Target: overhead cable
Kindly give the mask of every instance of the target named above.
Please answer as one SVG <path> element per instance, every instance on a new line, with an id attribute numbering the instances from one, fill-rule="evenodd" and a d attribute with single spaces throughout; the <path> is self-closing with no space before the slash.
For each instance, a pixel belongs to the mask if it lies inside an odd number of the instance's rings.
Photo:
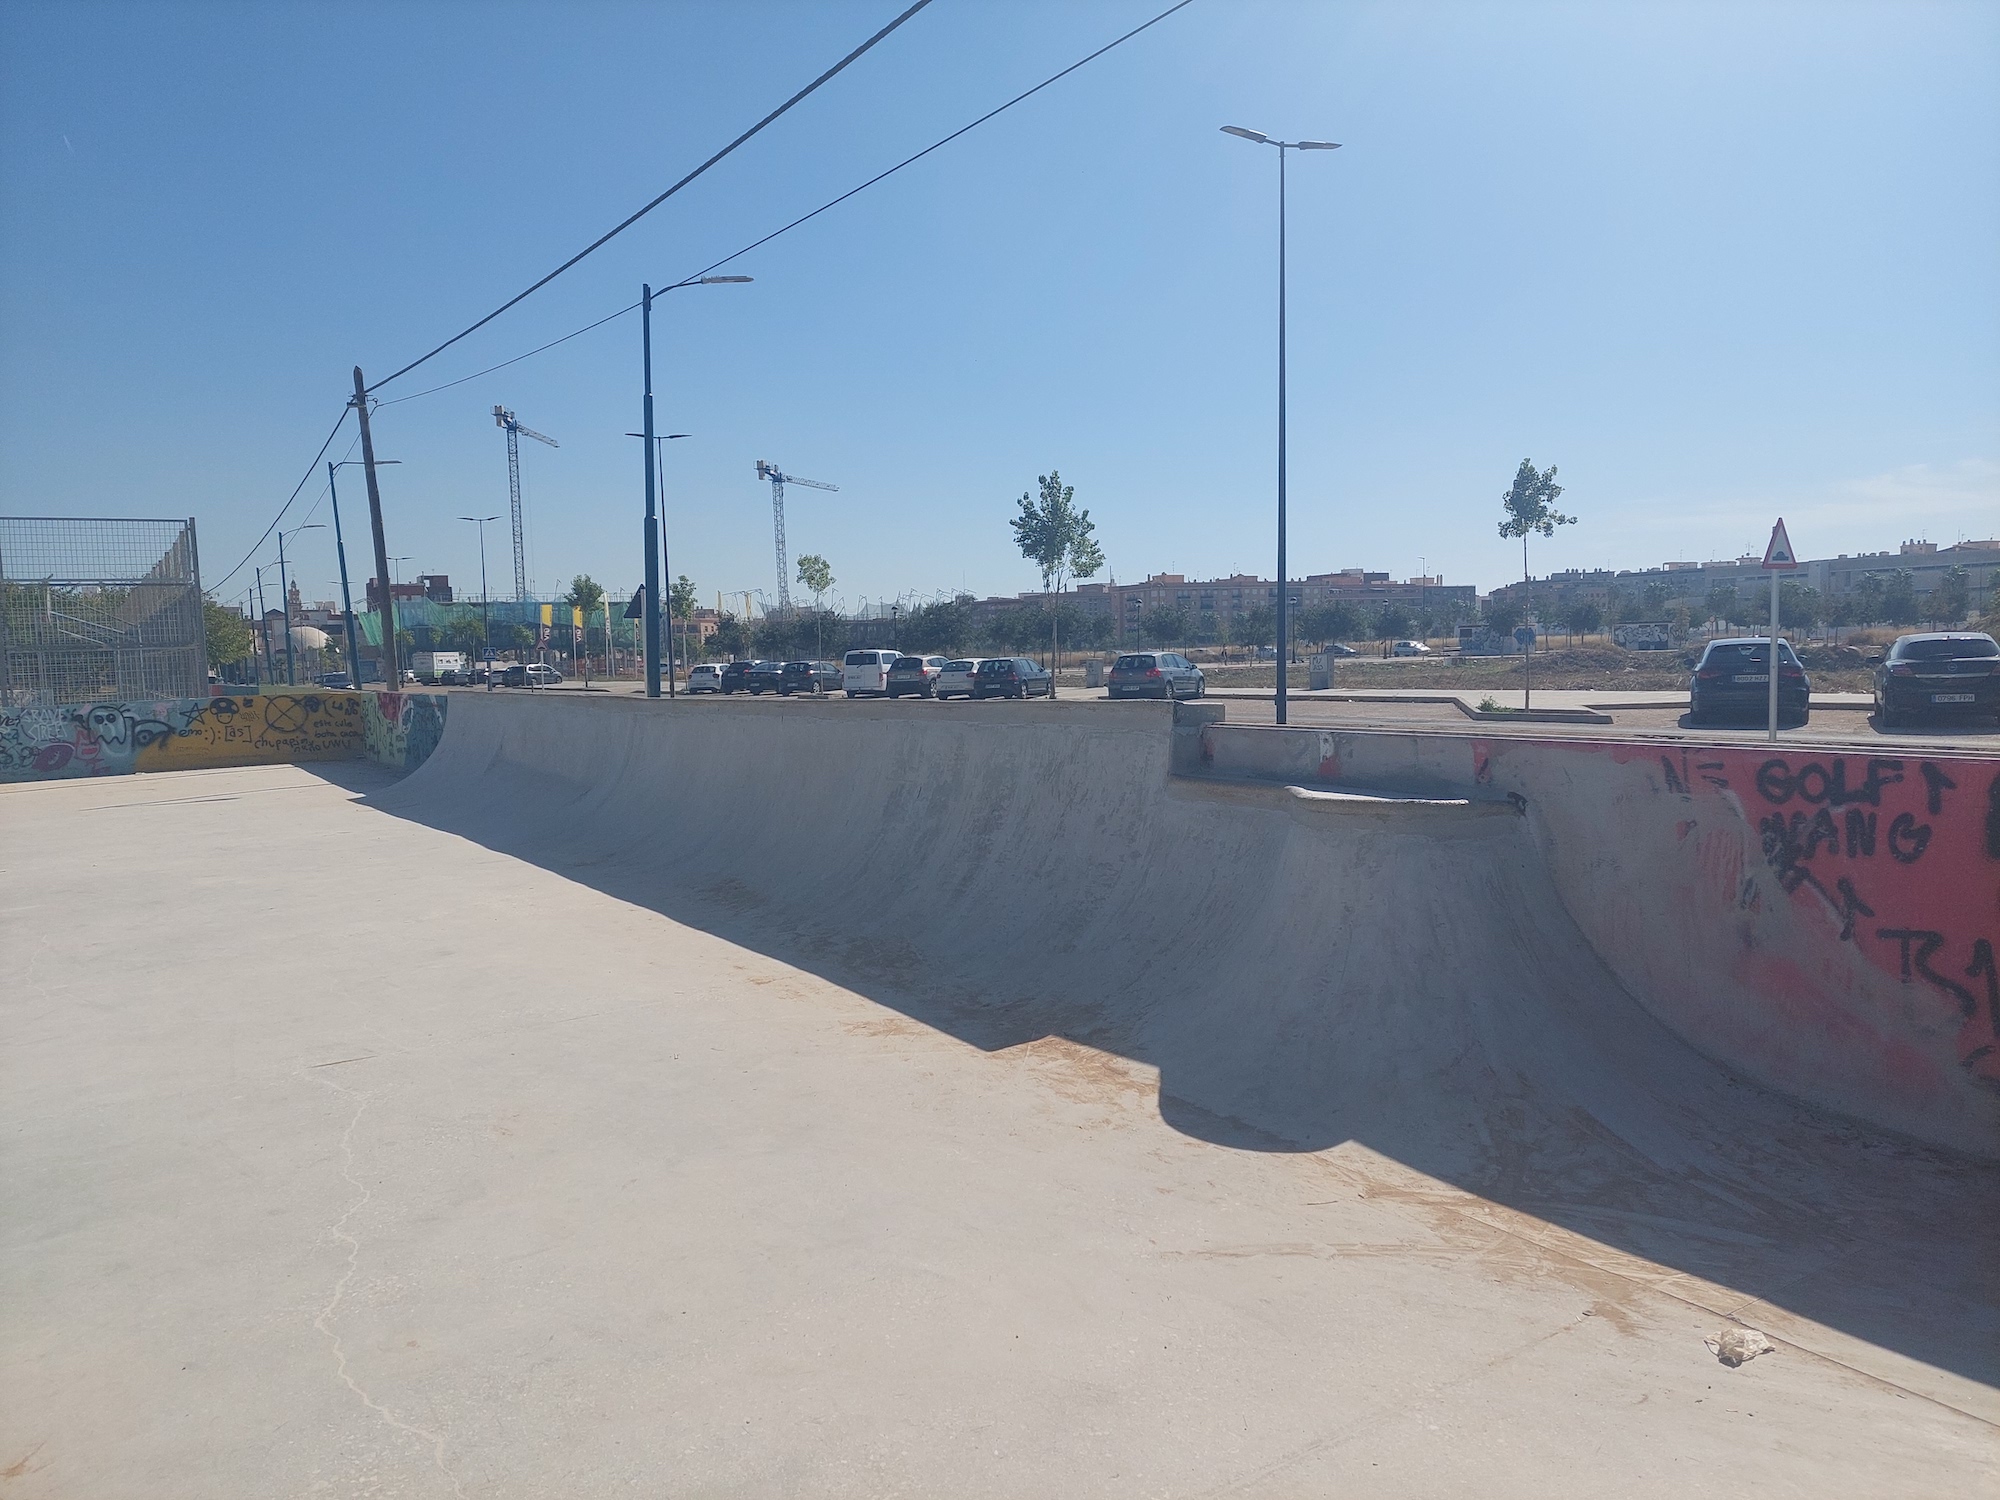
<path id="1" fill-rule="evenodd" d="M 413 370 L 501 315 L 581 261 L 671 197 L 828 82 L 932 2 L 916 0 L 906 10 L 766 116 L 629 217 L 529 287 L 431 351 L 374 383 L 371 392 Z"/>

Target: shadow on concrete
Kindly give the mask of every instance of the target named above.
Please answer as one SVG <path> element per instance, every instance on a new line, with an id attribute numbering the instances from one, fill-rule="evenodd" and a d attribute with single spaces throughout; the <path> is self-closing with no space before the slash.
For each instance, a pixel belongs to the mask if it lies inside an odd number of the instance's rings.
<path id="1" fill-rule="evenodd" d="M 1650 1018 L 1600 965 L 1559 956 L 1582 938 L 1527 875 L 1525 892 L 1458 886 L 1451 900 L 1488 899 L 1524 928 L 1520 945 L 1480 964 L 1481 921 L 1447 901 L 1400 912 L 1365 901 L 1321 914 L 1332 933 L 1315 973 L 1271 963 L 1290 935 L 1306 940 L 1297 909 L 1279 909 L 1273 927 L 1203 928 L 1199 908 L 1125 906 L 1126 892 L 1105 887 L 1116 911 L 1063 911 L 1015 928 L 1007 962 L 988 943 L 967 960 L 951 920 L 898 921 L 894 886 L 879 892 L 882 922 L 861 928 L 852 920 L 855 892 L 829 890 L 824 903 L 787 899 L 740 861 L 730 870 L 641 841 L 611 855 L 551 852 L 543 831 L 483 812 L 473 800 L 417 796 L 413 787 L 369 804 L 392 816 L 461 837 L 815 975 L 990 1053 L 1056 1036 L 1157 1069 L 1161 1119 L 1184 1134 L 1229 1150 L 1306 1153 L 1356 1141 L 1408 1171 L 1374 1170 L 1347 1152 L 1328 1166 L 1356 1191 L 1405 1203 L 1450 1242 L 1494 1259 L 1497 1274 L 1568 1279 L 1598 1298 L 1662 1280 L 1658 1266 L 1699 1280 L 1659 1288 L 1723 1318 L 1739 1306 L 1743 1322 L 1951 1405 L 1895 1360 L 1826 1336 L 1823 1328 L 1974 1381 L 2000 1386 L 2000 1317 L 1991 1257 L 2000 1175 L 1976 1163 L 1863 1128 L 1769 1094 L 1699 1057 Z M 1420 893 L 1485 846 L 1443 839 L 1393 851 L 1416 859 L 1435 841 L 1439 858 L 1404 889 Z M 1281 908 L 1285 867 L 1226 872 L 1259 903 Z M 956 912 L 957 923 L 1013 922 L 975 903 Z M 345 766 L 311 766 L 333 783 L 363 789 Z M 1492 849 L 1526 841 L 1495 824 Z M 1709 1363 L 1699 1345 L 1689 1350 L 1691 1374 Z M 931 890 L 930 913 L 953 907 Z"/>

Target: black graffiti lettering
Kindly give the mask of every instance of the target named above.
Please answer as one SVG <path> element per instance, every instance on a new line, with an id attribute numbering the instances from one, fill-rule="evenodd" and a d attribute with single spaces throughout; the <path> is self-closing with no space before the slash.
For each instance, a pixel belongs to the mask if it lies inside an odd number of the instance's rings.
<path id="1" fill-rule="evenodd" d="M 1929 983 L 1953 996 L 1958 1002 L 1963 1016 L 1970 1018 L 1977 1012 L 1977 1002 L 1971 991 L 1935 970 L 1929 961 L 1946 942 L 1942 933 L 1920 929 L 1878 929 L 1877 938 L 1884 940 L 1894 940 L 1900 943 L 1900 972 L 1902 980 L 1908 983 L 1913 971 Z"/>
<path id="2" fill-rule="evenodd" d="M 1724 772 L 1725 763 L 1718 760 L 1695 763 L 1695 769 L 1702 773 L 1701 779 L 1710 785 L 1726 791 L 1730 784 Z"/>
<path id="3" fill-rule="evenodd" d="M 1840 851 L 1840 836 L 1831 811 L 1822 807 L 1814 816 L 1804 837 L 1805 851 L 1804 857 L 1808 859 L 1815 858 L 1822 843 L 1829 845 L 1836 857 Z"/>
<path id="4" fill-rule="evenodd" d="M 1846 941 L 1853 939 L 1856 915 L 1872 917 L 1877 914 L 1861 898 L 1849 879 L 1843 875 L 1836 883 L 1842 920 L 1840 939 Z"/>
<path id="5" fill-rule="evenodd" d="M 1986 851 L 1989 858 L 2000 860 L 2000 773 L 1996 773 L 1995 777 L 1989 788 L 1988 799 L 1988 809 L 1985 823 Z"/>
<path id="6" fill-rule="evenodd" d="M 1684 780 L 1676 771 L 1669 756 L 1661 755 L 1661 765 L 1666 781 L 1667 788 L 1670 793 L 1684 796 L 1688 795 L 1688 788 Z"/>
<path id="7" fill-rule="evenodd" d="M 1987 939 L 1981 938 L 1974 941 L 1972 960 L 1965 971 L 1967 978 L 1984 978 L 1990 1031 L 2000 1040 L 2000 966 L 1996 966 L 1993 944 Z"/>
<path id="8" fill-rule="evenodd" d="M 1771 759 L 1760 765 L 1755 778 L 1759 793 L 1769 802 L 1780 805 L 1789 800 L 1795 788 L 1795 783 L 1787 763 L 1781 759 Z"/>
<path id="9" fill-rule="evenodd" d="M 1808 855 L 1803 842 L 1807 820 L 1803 813 L 1793 813 L 1789 819 L 1782 813 L 1773 813 L 1761 821 L 1760 830 L 1763 853 L 1777 875 L 1781 890 L 1789 894 L 1797 890 L 1800 885 L 1809 885 L 1824 896 L 1824 888 L 1802 862 Z"/>
<path id="10" fill-rule="evenodd" d="M 1865 802 L 1872 806 L 1880 806 L 1882 788 L 1903 781 L 1903 762 L 1899 759 L 1871 758 L 1867 763 L 1866 777 L 1852 800 Z"/>
<path id="11" fill-rule="evenodd" d="M 1926 787 L 1927 811 L 1932 817 L 1942 814 L 1942 791 L 1956 789 L 1957 784 L 1953 781 L 1934 763 L 1922 762 L 1920 768 Z"/>
<path id="12" fill-rule="evenodd" d="M 1901 864 L 1913 864 L 1921 857 L 1932 836 L 1930 824 L 1916 824 L 1914 816 L 1906 812 L 1897 815 L 1890 825 L 1887 842 L 1890 855 Z"/>
<path id="13" fill-rule="evenodd" d="M 1846 834 L 1846 853 L 1849 858 L 1872 857 L 1875 853 L 1878 815 L 1872 812 L 1866 813 L 1857 808 L 1849 808 L 1845 814 Z"/>
<path id="14" fill-rule="evenodd" d="M 1823 803 L 1829 800 L 1833 787 L 1833 781 L 1825 767 L 1815 762 L 1809 762 L 1798 771 L 1794 778 L 1795 795 L 1810 803 Z"/>

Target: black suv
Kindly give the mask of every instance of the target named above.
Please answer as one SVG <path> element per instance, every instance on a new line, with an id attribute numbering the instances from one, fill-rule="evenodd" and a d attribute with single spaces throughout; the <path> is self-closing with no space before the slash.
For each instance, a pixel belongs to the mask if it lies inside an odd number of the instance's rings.
<path id="1" fill-rule="evenodd" d="M 1987 634 L 1953 632 L 1904 635 L 1897 639 L 1876 668 L 1873 687 L 1879 729 L 1899 728 L 1928 716 L 2000 714 L 2000 644 Z"/>
<path id="2" fill-rule="evenodd" d="M 726 694 L 747 689 L 746 677 L 755 662 L 737 660 L 727 663 L 722 669 L 720 683 L 721 691 Z"/>
<path id="3" fill-rule="evenodd" d="M 1052 674 L 1029 658 L 993 658 L 981 661 L 975 672 L 973 698 L 978 699 L 1003 696 L 1024 699 L 1036 695 L 1054 697 L 1054 680 Z"/>
<path id="4" fill-rule="evenodd" d="M 840 666 L 830 661 L 791 661 L 783 664 L 779 689 L 781 695 L 789 695 L 795 692 L 820 693 L 839 690 L 842 682 L 842 671 Z"/>

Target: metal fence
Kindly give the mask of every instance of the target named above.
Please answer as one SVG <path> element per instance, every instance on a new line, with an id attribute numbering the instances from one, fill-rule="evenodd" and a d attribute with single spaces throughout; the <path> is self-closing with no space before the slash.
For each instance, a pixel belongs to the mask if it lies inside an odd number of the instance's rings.
<path id="1" fill-rule="evenodd" d="M 194 520 L 0 517 L 0 705 L 67 704 L 133 699 L 202 696 L 207 690 L 202 600 Z"/>

